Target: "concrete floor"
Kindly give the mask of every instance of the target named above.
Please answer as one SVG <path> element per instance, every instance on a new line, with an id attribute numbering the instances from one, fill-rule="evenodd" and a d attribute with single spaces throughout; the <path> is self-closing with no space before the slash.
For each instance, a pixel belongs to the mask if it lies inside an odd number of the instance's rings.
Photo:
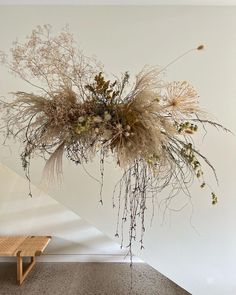
<path id="1" fill-rule="evenodd" d="M 0 294 L 3 295 L 66 295 L 124 295 L 128 294 L 137 295 L 185 295 L 190 294 L 146 264 L 139 263 L 135 263 L 133 267 L 133 289 L 130 294 L 130 267 L 128 263 L 37 263 L 21 287 L 16 284 L 16 265 L 13 263 L 0 263 Z"/>

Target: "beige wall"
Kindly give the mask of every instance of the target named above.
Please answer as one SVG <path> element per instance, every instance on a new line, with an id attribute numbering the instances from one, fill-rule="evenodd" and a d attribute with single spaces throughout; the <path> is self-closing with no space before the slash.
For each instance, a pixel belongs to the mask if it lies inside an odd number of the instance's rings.
<path id="1" fill-rule="evenodd" d="M 212 113 L 225 125 L 235 131 L 236 122 L 235 109 L 236 105 L 235 101 L 236 85 L 235 81 L 236 55 L 236 8 L 212 7 L 154 7 L 42 7 L 38 8 L 20 7 L 0 7 L 0 33 L 1 47 L 6 50 L 17 36 L 21 40 L 35 25 L 50 23 L 57 31 L 67 23 L 87 55 L 95 54 L 103 62 L 108 73 L 118 74 L 127 70 L 132 74 L 137 73 L 144 64 L 157 64 L 164 66 L 174 57 L 191 48 L 203 43 L 207 46 L 205 51 L 191 54 L 168 69 L 167 77 L 171 80 L 190 80 L 199 90 L 201 105 Z M 216 167 L 220 181 L 219 194 L 219 204 L 213 208 L 210 204 L 210 198 L 194 185 L 192 192 L 192 202 L 180 212 L 173 212 L 167 215 L 162 225 L 162 213 L 156 208 L 156 215 L 152 228 L 148 229 L 145 238 L 146 249 L 141 252 L 137 246 L 136 252 L 139 256 L 175 282 L 192 293 L 202 295 L 236 294 L 236 240 L 234 227 L 236 220 L 235 177 L 236 158 L 235 154 L 236 142 L 235 136 L 228 136 L 211 128 L 204 142 L 199 136 L 198 145 Z M 98 205 L 98 187 L 83 171 L 80 167 L 75 167 L 65 160 L 64 182 L 62 186 L 51 190 L 50 195 L 58 201 L 77 213 L 110 237 L 114 237 L 116 218 L 116 213 L 111 208 L 112 187 L 121 172 L 111 164 L 107 165 L 103 208 Z M 9 155 L 7 148 L 1 148 L 1 161 L 22 175 L 20 164 L 16 160 L 18 153 L 16 146 L 12 146 L 13 155 Z M 5 92 L 24 87 L 21 82 L 15 80 L 1 68 L 0 75 L 1 92 Z M 42 163 L 36 159 L 33 165 L 33 179 L 36 184 L 39 182 Z M 175 209 L 181 207 L 187 200 L 180 196 L 173 205 Z M 95 162 L 87 168 L 94 174 L 98 173 L 98 166 Z"/>

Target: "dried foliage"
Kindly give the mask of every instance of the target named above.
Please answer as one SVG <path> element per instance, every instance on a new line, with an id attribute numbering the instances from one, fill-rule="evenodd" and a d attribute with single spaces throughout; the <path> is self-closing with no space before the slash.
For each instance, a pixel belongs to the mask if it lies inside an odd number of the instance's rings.
<path id="1" fill-rule="evenodd" d="M 100 155 L 101 175 L 101 203 L 104 167 L 104 160 L 106 156 L 113 155 L 124 172 L 122 177 L 114 189 L 113 206 L 118 208 L 118 219 L 116 237 L 121 232 L 123 237 L 124 224 L 129 221 L 129 249 L 131 255 L 133 241 L 140 235 L 140 243 L 143 248 L 143 237 L 145 230 L 145 213 L 147 209 L 147 198 L 154 198 L 156 194 L 169 186 L 171 190 L 167 203 L 179 192 L 189 194 L 188 188 L 195 176 L 199 180 L 202 188 L 206 186 L 202 166 L 203 161 L 215 172 L 214 168 L 207 159 L 196 148 L 193 141 L 193 136 L 198 129 L 198 125 L 205 127 L 208 124 L 223 128 L 221 125 L 207 119 L 205 114 L 199 108 L 197 91 L 187 81 L 164 83 L 161 79 L 160 70 L 156 68 L 146 67 L 136 76 L 134 86 L 129 85 L 129 74 L 125 73 L 121 78 L 114 81 L 106 80 L 100 65 L 93 60 L 84 56 L 76 47 L 72 36 L 66 29 L 55 37 L 51 36 L 50 26 L 36 27 L 25 44 L 15 43 L 11 51 L 12 60 L 2 54 L 2 60 L 13 73 L 34 87 L 35 92 L 30 93 L 21 91 L 13 93 L 15 98 L 13 102 L 1 102 L 5 112 L 4 120 L 7 138 L 11 136 L 19 138 L 24 146 L 21 156 L 23 167 L 30 181 L 29 169 L 31 160 L 34 155 L 43 156 L 46 160 L 44 174 L 49 183 L 62 174 L 62 158 L 65 153 L 70 160 L 78 164 L 84 164 L 92 160 L 98 154 Z M 217 202 L 216 194 L 212 192 L 212 205 Z"/>

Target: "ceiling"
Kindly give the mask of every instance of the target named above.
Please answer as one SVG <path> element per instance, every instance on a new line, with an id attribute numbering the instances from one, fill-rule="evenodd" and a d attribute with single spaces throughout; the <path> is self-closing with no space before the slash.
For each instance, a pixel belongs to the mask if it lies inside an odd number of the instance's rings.
<path id="1" fill-rule="evenodd" d="M 54 5 L 175 5 L 179 6 L 184 5 L 191 5 L 201 6 L 216 5 L 225 6 L 232 5 L 236 5 L 236 0 L 0 0 L 0 5 L 14 5 L 35 4 L 46 5 L 50 4 Z"/>

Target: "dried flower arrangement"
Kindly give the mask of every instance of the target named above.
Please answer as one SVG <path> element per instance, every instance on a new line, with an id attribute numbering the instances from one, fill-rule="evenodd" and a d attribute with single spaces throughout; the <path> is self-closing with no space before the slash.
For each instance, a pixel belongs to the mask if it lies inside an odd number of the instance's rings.
<path id="1" fill-rule="evenodd" d="M 136 76 L 134 85 L 130 86 L 128 72 L 113 82 L 105 79 L 101 66 L 94 60 L 85 56 L 77 49 L 71 34 L 65 29 L 57 36 L 52 36 L 50 26 L 38 26 L 32 33 L 25 44 L 15 43 L 11 51 L 11 59 L 2 53 L 1 59 L 11 72 L 26 82 L 35 89 L 36 93 L 20 91 L 13 93 L 15 99 L 11 102 L 2 101 L 6 134 L 6 138 L 13 136 L 21 141 L 24 147 L 21 155 L 22 163 L 26 176 L 30 180 L 30 163 L 33 155 L 43 156 L 46 161 L 44 173 L 49 182 L 62 173 L 62 158 L 64 154 L 76 164 L 83 164 L 93 160 L 96 155 L 100 154 L 101 187 L 100 200 L 102 204 L 102 189 L 104 173 L 104 160 L 106 156 L 113 155 L 118 165 L 122 168 L 124 173 L 114 190 L 113 199 L 113 206 L 118 208 L 118 219 L 116 237 L 122 232 L 122 244 L 124 223 L 129 221 L 129 241 L 128 248 L 132 258 L 132 245 L 137 236 L 138 227 L 142 249 L 143 245 L 143 237 L 145 230 L 145 215 L 148 197 L 154 198 L 157 193 L 170 186 L 171 190 L 167 203 L 179 192 L 189 194 L 188 188 L 191 184 L 194 177 L 199 179 L 201 188 L 208 186 L 205 181 L 201 162 L 205 162 L 212 170 L 216 178 L 215 170 L 206 157 L 199 152 L 194 145 L 193 136 L 198 129 L 198 124 L 204 128 L 207 124 L 229 131 L 221 125 L 208 119 L 205 113 L 199 108 L 197 91 L 186 81 L 163 82 L 160 69 L 153 67 L 146 67 Z M 216 204 L 217 200 L 216 194 L 211 192 L 212 204 Z M 201 50 L 204 46 L 199 46 L 196 50 Z"/>

